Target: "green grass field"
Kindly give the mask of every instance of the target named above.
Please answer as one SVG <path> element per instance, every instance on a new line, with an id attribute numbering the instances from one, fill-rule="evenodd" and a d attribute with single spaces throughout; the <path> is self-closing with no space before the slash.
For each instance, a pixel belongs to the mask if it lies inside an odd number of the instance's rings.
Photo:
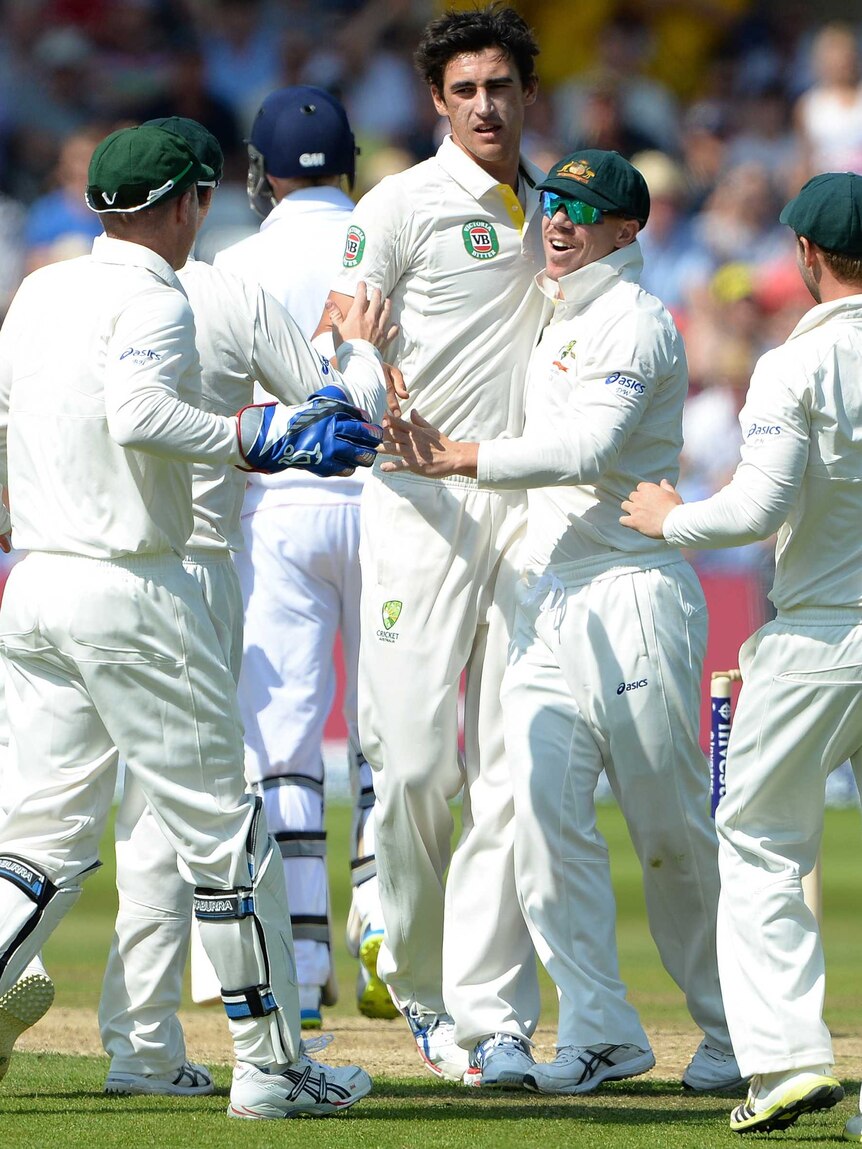
<path id="1" fill-rule="evenodd" d="M 728 1098 L 682 1095 L 677 1082 L 650 1077 L 605 1087 L 589 1097 L 550 1099 L 519 1093 L 480 1093 L 424 1078 L 375 1078 L 374 1094 L 341 1118 L 314 1122 L 235 1122 L 224 1117 L 230 1068 L 218 1066 L 214 1072 L 219 1091 L 211 1098 L 177 1100 L 165 1098 L 108 1099 L 101 1092 L 108 1059 L 18 1052 L 0 1089 L 0 1146 L 15 1149 L 74 1146 L 89 1149 L 149 1146 L 263 1149 L 272 1146 L 367 1149 L 452 1149 L 474 1146 L 491 1149 L 548 1149 L 558 1146 L 636 1149 L 732 1145 L 740 1140 L 727 1129 Z M 862 1035 L 862 1001 L 859 972 L 862 947 L 860 820 L 859 810 L 829 810 L 824 843 L 824 940 L 828 961 L 827 1019 L 837 1039 Z M 638 869 L 619 812 L 611 806 L 602 809 L 602 827 L 610 844 L 618 903 L 621 970 L 648 1030 L 691 1026 L 680 994 L 660 966 L 646 926 Z M 80 903 L 50 941 L 44 956 L 57 983 L 57 1005 L 95 1011 L 115 905 L 111 849 L 103 850 L 104 868 L 89 881 Z M 349 895 L 346 847 L 350 811 L 334 804 L 328 818 L 338 972 L 343 995 L 332 1016 L 356 1016 L 350 991 L 356 971 L 341 942 Z M 846 1078 L 847 1099 L 835 1110 L 802 1120 L 790 1133 L 771 1134 L 771 1143 L 787 1146 L 838 1143 L 844 1122 L 856 1109 L 859 1080 Z M 545 982 L 544 1019 L 553 1023 L 556 1003 L 551 985 Z"/>

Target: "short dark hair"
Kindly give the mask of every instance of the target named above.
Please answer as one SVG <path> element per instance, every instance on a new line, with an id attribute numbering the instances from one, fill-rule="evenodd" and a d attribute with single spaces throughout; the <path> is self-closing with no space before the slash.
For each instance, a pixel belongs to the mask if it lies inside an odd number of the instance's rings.
<path id="1" fill-rule="evenodd" d="M 822 255 L 825 263 L 835 278 L 844 284 L 862 284 L 862 256 L 830 251 L 821 248 Z"/>
<path id="2" fill-rule="evenodd" d="M 445 68 L 452 58 L 463 53 L 476 53 L 488 48 L 498 47 L 515 62 L 522 85 L 526 86 L 535 77 L 534 60 L 540 49 L 528 24 L 514 9 L 496 2 L 485 7 L 465 11 L 449 10 L 426 26 L 414 57 L 414 64 L 427 83 L 442 91 Z"/>

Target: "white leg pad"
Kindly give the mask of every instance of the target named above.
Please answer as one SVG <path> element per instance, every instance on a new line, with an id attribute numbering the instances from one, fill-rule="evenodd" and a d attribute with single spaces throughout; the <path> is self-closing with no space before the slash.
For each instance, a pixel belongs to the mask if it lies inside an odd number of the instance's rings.
<path id="1" fill-rule="evenodd" d="M 261 841 L 250 857 L 251 886 L 232 890 L 195 889 L 194 905 L 202 943 L 220 979 L 222 997 L 239 1060 L 260 1066 L 284 1066 L 295 1061 L 300 1053 L 299 1005 L 294 955 L 279 851 L 269 835 L 260 834 Z"/>
<path id="2" fill-rule="evenodd" d="M 81 894 L 81 886 L 77 884 L 58 888 L 44 872 L 25 859 L 14 855 L 1 854 L 0 859 L 0 922 L 2 926 L 0 945 L 0 996 L 12 987 L 32 960 L 40 951 L 44 943 Z"/>

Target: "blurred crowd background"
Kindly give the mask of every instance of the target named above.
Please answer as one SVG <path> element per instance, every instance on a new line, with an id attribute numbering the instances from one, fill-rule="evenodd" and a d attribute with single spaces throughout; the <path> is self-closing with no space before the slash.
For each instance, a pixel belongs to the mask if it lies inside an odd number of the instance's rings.
<path id="1" fill-rule="evenodd" d="M 776 222 L 780 208 L 811 174 L 827 170 L 862 170 L 862 10 L 859 5 L 801 0 L 513 0 L 539 37 L 540 98 L 529 114 L 524 151 L 543 169 L 579 145 L 617 149 L 643 171 L 652 195 L 652 216 L 641 238 L 647 264 L 642 283 L 671 309 L 685 338 L 691 373 L 681 489 L 687 499 L 707 494 L 724 484 L 737 462 L 740 437 L 737 416 L 754 361 L 763 351 L 784 340 L 811 302 L 796 272 L 792 234 Z M 226 154 L 226 177 L 199 243 L 198 256 L 206 259 L 259 226 L 245 199 L 245 138 L 262 97 L 284 84 L 309 83 L 329 88 L 345 102 L 360 146 L 357 195 L 386 175 L 433 154 L 444 128 L 411 61 L 423 25 L 442 8 L 431 0 L 2 0 L 0 26 L 0 316 L 25 273 L 43 264 L 87 251 L 101 224 L 82 202 L 88 161 L 95 143 L 116 126 L 176 113 L 200 120 L 219 138 Z M 768 584 L 771 544 L 693 556 L 700 568 L 762 571 Z"/>

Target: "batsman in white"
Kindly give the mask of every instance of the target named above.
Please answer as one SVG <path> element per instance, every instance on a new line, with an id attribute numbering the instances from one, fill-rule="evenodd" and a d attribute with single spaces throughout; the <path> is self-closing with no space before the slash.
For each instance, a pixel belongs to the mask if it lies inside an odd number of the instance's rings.
<path id="1" fill-rule="evenodd" d="M 177 1017 L 192 917 L 192 889 L 178 871 L 176 852 L 164 836 L 133 774 L 126 777 L 115 826 L 119 909 L 99 1010 L 102 1041 L 111 1059 L 105 1092 L 191 1095 L 212 1092 L 212 1082 L 206 1068 L 187 1062 L 182 1027 Z M 300 402 L 317 389 L 338 386 L 358 405 L 379 408 L 385 390 L 378 355 L 366 342 L 341 343 L 337 355 L 346 372 L 342 379 L 308 343 L 279 303 L 258 288 L 190 257 L 177 275 L 192 307 L 202 371 L 200 407 L 224 415 L 252 402 L 254 380 L 261 382 L 267 394 L 290 404 Z M 200 583 L 228 667 L 236 681 L 242 654 L 242 598 L 231 554 L 243 546 L 239 519 L 248 474 L 230 465 L 198 463 L 192 469 L 193 530 L 186 549 L 184 564 Z M 197 122 L 178 116 L 150 122 L 182 136 L 200 161 L 214 169 L 216 186 L 222 177 L 223 155 L 217 140 Z M 388 307 L 375 302 L 368 308 L 363 295 L 343 325 L 344 338 L 371 337 L 387 325 Z M 213 186 L 198 185 L 200 223 L 206 217 L 214 191 Z M 221 995 L 218 980 L 213 995 Z"/>
<path id="2" fill-rule="evenodd" d="M 8 485 L 14 539 L 28 554 L 11 572 L 0 611 L 0 646 L 6 667 L 10 741 L 8 812 L 0 836 L 0 994 L 10 988 L 79 895 L 83 879 L 98 866 L 98 846 L 113 795 L 118 750 L 192 882 L 204 944 L 219 973 L 236 1055 L 229 1114 L 254 1118 L 335 1113 L 368 1093 L 371 1079 L 359 1068 L 334 1069 L 311 1062 L 303 1050 L 284 883 L 259 800 L 243 792 L 241 727 L 232 680 L 199 585 L 181 563 L 193 522 L 189 463 L 197 461 L 274 469 L 312 453 L 341 468 L 369 461 L 376 437 L 364 422 L 338 412 L 318 418 L 319 399 L 293 409 L 276 403 L 228 416 L 206 413 L 184 400 L 201 392 L 192 312 L 174 271 L 186 261 L 198 224 L 197 184 L 215 179 L 181 137 L 152 126 L 119 130 L 102 141 L 91 158 L 87 199 L 106 227 L 89 256 L 45 268 L 24 279 L 0 332 L 0 483 Z"/>
<path id="3" fill-rule="evenodd" d="M 809 180 L 779 215 L 797 236 L 797 268 L 815 303 L 783 344 L 757 362 L 740 419 L 743 437 L 742 458 L 730 483 L 709 499 L 684 505 L 670 483 L 641 483 L 623 504 L 623 524 L 678 547 L 725 547 L 765 539 L 777 531 L 775 581 L 770 595 L 778 615 L 742 645 L 739 664 L 743 685 L 727 750 L 726 792 L 717 809 L 721 887 L 718 923 L 719 970 L 730 1031 L 741 1069 L 752 1078 L 747 1101 L 732 1112 L 729 1127 L 739 1133 L 787 1128 L 802 1114 L 834 1105 L 844 1094 L 834 1074 L 831 1038 L 822 1016 L 825 977 L 824 958 L 817 920 L 804 902 L 801 880 L 815 865 L 822 833 L 825 785 L 828 774 L 848 758 L 862 782 L 862 419 L 862 174 L 824 173 Z M 847 1123 L 844 1138 L 862 1142 L 862 1112 Z"/>
<path id="4" fill-rule="evenodd" d="M 518 1082 L 533 1063 L 529 1050 L 540 1007 L 535 955 L 515 891 L 509 769 L 504 755 L 499 694 L 514 609 L 514 551 L 523 530 L 527 503 L 522 491 L 481 491 L 473 478 L 432 479 L 374 471 L 364 490 L 360 548 L 363 573 L 359 696 L 361 744 L 374 770 L 376 845 L 386 935 L 377 966 L 411 1027 L 420 1054 L 433 1073 L 492 1086 Z M 494 6 L 444 15 L 427 25 L 415 58 L 438 113 L 452 128 L 433 158 L 382 181 L 362 198 L 353 213 L 331 298 L 344 310 L 362 279 L 391 297 L 400 332 L 390 350 L 414 402 L 450 434 L 466 437 L 516 436 L 522 429 L 525 368 L 542 319 L 545 300 L 527 289 L 541 265 L 540 216 L 535 185 L 542 173 L 519 156 L 525 108 L 536 99 L 535 39 L 515 10 Z M 453 853 L 450 800 L 463 790 L 463 832 Z M 458 753 L 459 682 L 466 676 L 463 760 Z"/>
<path id="5" fill-rule="evenodd" d="M 413 469 L 430 476 L 467 475 L 486 490 L 528 490 L 528 513 L 514 633 L 502 690 L 505 740 L 514 793 L 515 872 L 518 892 L 538 953 L 559 990 L 560 1006 L 556 1060 L 527 1070 L 526 1088 L 552 1094 L 589 1093 L 603 1082 L 643 1074 L 656 1063 L 646 1034 L 620 980 L 615 937 L 615 911 L 606 844 L 596 824 L 595 791 L 603 768 L 624 815 L 642 868 L 651 935 L 704 1037 L 683 1076 L 683 1086 L 703 1091 L 743 1085 L 731 1046 L 719 988 L 714 921 L 719 889 L 715 830 L 709 813 L 709 773 L 698 740 L 701 671 L 707 636 L 706 606 L 696 574 L 673 548 L 634 537 L 619 525 L 619 502 L 638 476 L 677 475 L 688 376 L 682 340 L 661 302 L 638 287 L 643 261 L 637 235 L 649 216 L 649 195 L 643 176 L 615 151 L 584 149 L 562 159 L 541 183 L 545 269 L 533 289 L 554 308 L 529 364 L 524 433 L 518 438 L 455 443 L 414 412 L 411 422 L 391 418 L 392 445 Z"/>
<path id="6" fill-rule="evenodd" d="M 359 644 L 359 512 L 363 483 L 359 474 L 324 481 L 307 471 L 254 476 L 250 480 L 241 518 L 246 547 L 236 556 L 245 613 L 245 637 L 239 688 L 240 709 L 245 726 L 247 777 L 264 801 L 268 821 L 282 853 L 294 938 L 304 1027 L 320 1027 L 320 1005 L 335 1003 L 324 821 L 323 734 L 336 691 L 335 642 L 340 632 L 345 677 L 343 711 L 348 733 L 348 767 L 354 805 L 351 848 L 352 903 L 347 943 L 358 957 L 357 1006 L 368 1017 L 389 1018 L 398 1015 L 386 988 L 376 975 L 376 960 L 383 932 L 376 873 L 371 770 L 362 754 L 357 727 L 356 685 Z M 260 285 L 284 305 L 307 337 L 313 333 L 341 254 L 344 230 L 353 204 L 341 185 L 353 186 L 357 150 L 344 107 L 321 88 L 298 86 L 275 90 L 264 99 L 250 131 L 248 190 L 251 206 L 263 220 L 258 233 L 217 254 L 214 264 Z M 315 343 L 329 355 L 328 338 Z"/>

